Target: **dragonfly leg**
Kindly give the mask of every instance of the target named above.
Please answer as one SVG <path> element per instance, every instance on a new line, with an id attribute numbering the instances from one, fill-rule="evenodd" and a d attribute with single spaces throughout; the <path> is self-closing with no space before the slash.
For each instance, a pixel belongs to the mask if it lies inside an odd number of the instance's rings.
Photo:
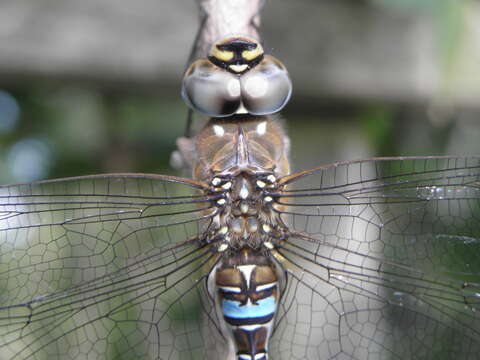
<path id="1" fill-rule="evenodd" d="M 195 145 L 193 139 L 188 137 L 179 137 L 176 142 L 178 150 L 172 152 L 170 159 L 170 164 L 173 168 L 178 169 L 183 169 L 188 170 L 192 169 L 195 158 Z"/>
<path id="2" fill-rule="evenodd" d="M 189 108 L 188 111 L 186 125 L 184 133 L 184 137 L 189 138 L 191 138 L 192 129 L 193 117 L 193 110 Z"/>

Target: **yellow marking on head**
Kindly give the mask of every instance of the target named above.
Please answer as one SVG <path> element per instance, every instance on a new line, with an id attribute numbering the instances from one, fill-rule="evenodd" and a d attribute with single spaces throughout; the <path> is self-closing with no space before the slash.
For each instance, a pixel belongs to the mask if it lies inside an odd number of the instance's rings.
<path id="1" fill-rule="evenodd" d="M 210 56 L 211 56 L 221 61 L 227 62 L 233 59 L 234 55 L 234 52 L 230 51 L 220 50 L 215 44 L 210 51 Z"/>
<path id="2" fill-rule="evenodd" d="M 248 67 L 248 65 L 247 64 L 237 65 L 233 64 L 228 67 L 233 71 L 239 73 L 245 71 Z"/>
<path id="3" fill-rule="evenodd" d="M 257 41 L 257 45 L 255 49 L 251 50 L 246 50 L 242 52 L 242 56 L 246 61 L 250 61 L 256 58 L 264 53 L 262 46 Z"/>

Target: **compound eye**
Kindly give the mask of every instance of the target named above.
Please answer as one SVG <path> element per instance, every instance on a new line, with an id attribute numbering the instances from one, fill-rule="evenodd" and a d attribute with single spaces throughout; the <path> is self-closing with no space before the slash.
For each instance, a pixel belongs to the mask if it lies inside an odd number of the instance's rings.
<path id="1" fill-rule="evenodd" d="M 236 113 L 241 104 L 240 93 L 240 82 L 238 77 L 214 65 L 206 59 L 200 59 L 191 64 L 184 76 L 182 87 L 182 97 L 192 109 L 212 117 L 223 117 L 230 116 Z"/>
<path id="2" fill-rule="evenodd" d="M 246 109 L 250 114 L 257 115 L 268 115 L 280 111 L 286 104 L 290 98 L 292 90 L 292 84 L 287 71 L 283 64 L 272 56 L 265 56 L 263 60 L 255 67 L 240 77 L 242 100 Z"/>

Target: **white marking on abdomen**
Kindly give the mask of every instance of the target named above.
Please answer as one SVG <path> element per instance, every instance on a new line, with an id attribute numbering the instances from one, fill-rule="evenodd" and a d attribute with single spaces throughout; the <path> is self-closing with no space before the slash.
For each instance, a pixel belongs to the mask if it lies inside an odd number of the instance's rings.
<path id="1" fill-rule="evenodd" d="M 242 266 L 237 266 L 238 270 L 242 273 L 245 279 L 247 285 L 247 289 L 251 288 L 250 287 L 250 285 L 251 275 L 256 266 L 257 265 L 240 265 Z"/>
<path id="2" fill-rule="evenodd" d="M 219 286 L 219 289 L 225 292 L 236 293 L 241 293 L 241 288 L 237 287 L 221 286 Z"/>
<path id="3" fill-rule="evenodd" d="M 239 328 L 246 331 L 253 331 L 265 325 L 261 324 L 263 325 L 258 324 L 255 324 L 251 325 L 241 325 L 237 327 Z"/>
<path id="4" fill-rule="evenodd" d="M 277 284 L 277 282 L 275 282 L 271 283 L 262 285 L 257 285 L 256 290 L 258 292 L 268 290 L 274 288 Z"/>

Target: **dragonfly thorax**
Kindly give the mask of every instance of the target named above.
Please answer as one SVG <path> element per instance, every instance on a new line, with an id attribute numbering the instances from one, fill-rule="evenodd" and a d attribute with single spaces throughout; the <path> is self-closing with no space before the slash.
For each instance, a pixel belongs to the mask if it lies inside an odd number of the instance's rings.
<path id="1" fill-rule="evenodd" d="M 268 193 L 278 187 L 275 176 L 271 174 L 255 174 L 241 173 L 235 176 L 214 176 L 211 181 L 213 193 L 221 197 L 215 201 L 218 212 L 214 219 L 212 234 L 219 244 L 218 251 L 224 251 L 229 248 L 236 249 L 247 247 L 254 249 L 266 248 L 270 250 L 273 241 L 282 237 L 282 228 L 273 208 L 274 198 Z"/>
<path id="2" fill-rule="evenodd" d="M 272 175 L 277 179 L 289 173 L 289 163 L 288 159 L 289 147 L 289 141 L 279 121 L 271 117 L 267 117 L 243 115 L 234 118 L 227 121 L 211 120 L 192 140 L 182 139 L 179 148 L 181 155 L 187 165 L 191 164 L 194 179 L 208 183 L 213 186 L 224 186 L 215 183 L 220 181 L 231 182 L 233 186 L 235 181 L 242 173 L 249 176 L 248 180 L 252 185 L 252 189 L 259 187 L 258 180 L 268 182 L 267 176 Z"/>

